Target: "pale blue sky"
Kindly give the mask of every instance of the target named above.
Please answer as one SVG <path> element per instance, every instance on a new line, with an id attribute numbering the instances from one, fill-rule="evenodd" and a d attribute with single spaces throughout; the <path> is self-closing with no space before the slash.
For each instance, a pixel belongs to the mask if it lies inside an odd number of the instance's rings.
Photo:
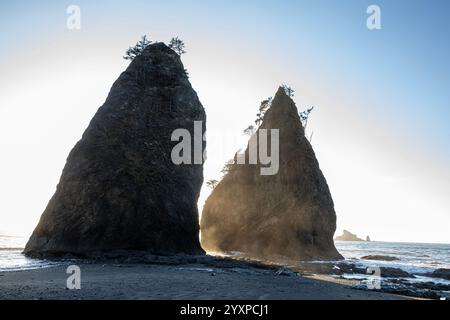
<path id="1" fill-rule="evenodd" d="M 0 1 L 0 8 L 0 109 L 0 145 L 2 149 L 0 190 L 6 198 L 0 202 L 0 229 L 28 232 L 34 225 L 54 189 L 68 152 L 80 136 L 88 121 L 104 100 L 113 81 L 128 63 L 120 58 L 125 49 L 145 33 L 154 39 L 164 41 L 177 34 L 186 41 L 188 53 L 182 58 L 208 114 L 208 135 L 213 142 L 222 136 L 234 136 L 227 147 L 209 143 L 209 159 L 205 166 L 205 178 L 215 178 L 224 162 L 245 138 L 239 137 L 241 129 L 252 121 L 258 101 L 273 94 L 280 82 L 288 82 L 296 91 L 296 101 L 299 106 L 317 105 L 309 126 L 314 132 L 313 145 L 332 192 L 338 216 L 338 233 L 342 228 L 383 240 L 449 242 L 448 229 L 450 223 L 449 200 L 450 120 L 450 1 L 407 1 L 231 1 L 172 1 Z M 382 30 L 369 31 L 366 27 L 366 9 L 372 3 L 381 7 Z M 66 9 L 71 3 L 81 7 L 82 29 L 77 31 L 66 29 Z M 43 151 L 34 160 L 40 166 L 26 168 L 26 149 Z M 34 114 L 19 133 L 10 134 L 23 123 L 24 115 Z M 20 203 L 25 191 L 31 196 L 27 204 Z M 21 228 L 16 220 L 27 219 L 27 228 Z M 377 217 L 375 222 L 367 223 L 368 217 Z M 201 203 L 209 191 L 203 189 Z M 424 224 L 424 215 L 433 220 Z M 428 230 L 418 238 L 423 229 Z M 55 89 L 61 96 L 54 96 Z"/>

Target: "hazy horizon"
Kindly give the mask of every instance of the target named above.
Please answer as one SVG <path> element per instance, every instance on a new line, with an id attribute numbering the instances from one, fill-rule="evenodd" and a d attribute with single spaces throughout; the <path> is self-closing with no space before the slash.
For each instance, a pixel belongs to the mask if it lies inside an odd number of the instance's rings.
<path id="1" fill-rule="evenodd" d="M 287 1 L 283 3 L 268 0 L 263 7 L 256 1 L 215 3 L 201 0 L 196 2 L 178 1 L 156 2 L 130 1 L 125 7 L 117 2 L 75 2 L 81 9 L 81 30 L 67 30 L 66 25 L 68 2 L 56 3 L 51 1 L 0 3 L 0 51 L 4 58 L 0 63 L 0 146 L 2 153 L 0 164 L 0 233 L 29 236 L 54 192 L 67 156 L 106 97 L 112 84 L 129 63 L 121 57 L 144 33 L 154 40 L 168 42 L 173 35 L 185 40 L 187 53 L 181 58 L 207 114 L 207 159 L 204 169 L 205 181 L 219 177 L 224 164 L 248 139 L 241 132 L 253 122 L 260 101 L 274 94 L 280 84 L 287 83 L 295 90 L 294 100 L 300 110 L 312 105 L 316 107 L 308 124 L 308 134 L 314 131 L 312 144 L 334 200 L 338 226 L 335 236 L 346 229 L 362 238 L 367 236 L 376 241 L 450 243 L 450 201 L 448 194 L 450 183 L 450 129 L 448 125 L 450 94 L 450 44 L 445 39 L 450 29 L 450 2 L 436 0 L 431 7 L 426 1 L 397 2 L 377 1 L 382 13 L 382 29 L 370 31 L 366 27 L 366 9 L 373 1 L 349 1 L 345 3 L 322 1 Z M 210 191 L 204 183 L 199 201 L 199 211 Z"/>

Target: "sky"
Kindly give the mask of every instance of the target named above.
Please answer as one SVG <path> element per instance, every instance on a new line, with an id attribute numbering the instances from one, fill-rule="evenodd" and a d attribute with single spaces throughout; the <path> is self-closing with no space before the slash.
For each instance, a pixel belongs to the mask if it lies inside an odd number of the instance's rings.
<path id="1" fill-rule="evenodd" d="M 288 83 L 295 91 L 294 99 L 300 111 L 315 105 L 308 124 L 308 134 L 314 133 L 312 144 L 333 196 L 337 217 L 337 235 L 346 229 L 362 237 L 369 235 L 373 240 L 415 242 L 450 242 L 450 170 L 450 89 L 450 2 L 445 0 L 371 1 L 359 0 L 337 1 L 186 0 L 170 1 L 2 1 L 0 8 L 0 233 L 29 235 L 54 192 L 69 151 L 79 139 L 96 111 L 103 103 L 112 84 L 129 63 L 122 58 L 126 49 L 146 33 L 152 40 L 168 42 L 172 36 L 179 36 L 186 44 L 186 53 L 182 59 L 207 114 L 207 159 L 204 169 L 205 180 L 220 178 L 222 165 L 247 141 L 242 131 L 253 122 L 260 101 L 274 94 L 281 83 Z M 381 11 L 381 30 L 369 30 L 366 25 L 368 5 L 377 4 Z M 67 29 L 68 5 L 78 5 L 81 11 L 81 29 Z M 210 191 L 204 184 L 199 201 L 200 210 Z"/>

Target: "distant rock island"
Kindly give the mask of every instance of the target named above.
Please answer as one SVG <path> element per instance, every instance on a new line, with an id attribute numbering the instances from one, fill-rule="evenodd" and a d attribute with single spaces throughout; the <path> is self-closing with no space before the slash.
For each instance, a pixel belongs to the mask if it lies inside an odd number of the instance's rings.
<path id="1" fill-rule="evenodd" d="M 306 137 L 296 105 L 281 87 L 277 92 L 270 107 L 265 114 L 261 125 L 258 130 L 265 129 L 279 129 L 279 172 L 274 175 L 261 175 L 261 164 L 234 164 L 214 189 L 204 205 L 201 221 L 202 245 L 206 250 L 218 252 L 240 252 L 249 256 L 262 258 L 283 257 L 294 259 L 338 259 L 342 258 L 334 246 L 333 237 L 336 227 L 336 217 L 333 201 L 327 184 L 310 143 Z M 247 146 L 244 157 L 249 158 L 249 150 Z"/>
<path id="2" fill-rule="evenodd" d="M 185 128 L 193 135 L 194 121 L 203 121 L 203 133 L 206 117 L 203 107 L 191 85 L 179 56 L 162 42 L 149 45 L 139 56 L 137 56 L 115 82 L 104 104 L 97 112 L 80 140 L 70 152 L 55 193 L 48 204 L 24 251 L 29 256 L 51 256 L 69 253 L 81 256 L 94 251 L 129 250 L 143 250 L 158 254 L 171 254 L 176 253 L 199 254 L 205 253 L 200 246 L 197 202 L 203 179 L 203 164 L 175 165 L 171 160 L 171 151 L 176 142 L 171 142 L 171 134 L 175 129 Z"/>
<path id="3" fill-rule="evenodd" d="M 337 236 L 335 239 L 335 240 L 342 241 L 366 241 L 370 242 L 371 241 L 369 236 L 366 237 L 366 240 L 360 239 L 362 238 L 357 237 L 357 235 L 350 232 L 346 230 L 343 230 L 343 234 L 341 236 Z"/>

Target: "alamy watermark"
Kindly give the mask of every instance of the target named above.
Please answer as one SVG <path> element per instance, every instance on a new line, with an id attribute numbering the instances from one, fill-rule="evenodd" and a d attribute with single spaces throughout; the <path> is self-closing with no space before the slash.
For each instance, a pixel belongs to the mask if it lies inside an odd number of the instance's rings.
<path id="1" fill-rule="evenodd" d="M 81 288 L 81 270 L 79 266 L 75 265 L 71 265 L 67 268 L 66 273 L 71 275 L 67 278 L 66 284 L 66 288 L 70 290 L 80 290 Z"/>
<path id="2" fill-rule="evenodd" d="M 248 164 L 260 164 L 260 175 L 274 175 L 278 173 L 279 167 L 279 129 L 260 129 L 251 136 L 248 145 Z M 203 121 L 194 121 L 194 133 L 193 138 L 189 129 L 179 128 L 173 131 L 171 137 L 171 141 L 180 141 L 172 148 L 171 157 L 172 162 L 177 165 L 186 164 L 202 164 L 206 159 L 206 150 L 203 150 L 203 142 L 207 139 L 203 133 Z M 238 152 L 232 164 L 242 165 L 247 163 L 246 154 Z M 270 152 L 269 154 L 268 139 L 270 134 Z"/>
<path id="3" fill-rule="evenodd" d="M 177 165 L 184 164 L 202 164 L 205 159 L 206 161 L 206 151 L 203 150 L 203 141 L 206 141 L 206 137 L 203 133 L 203 121 L 194 121 L 194 139 L 193 137 L 194 152 L 193 163 L 192 160 L 192 139 L 191 134 L 188 130 L 184 128 L 180 128 L 173 131 L 171 137 L 171 141 L 181 141 L 173 147 L 171 154 L 171 158 L 173 163 Z"/>
<path id="4" fill-rule="evenodd" d="M 369 5 L 366 11 L 369 16 L 368 17 L 366 21 L 366 25 L 369 30 L 380 30 L 382 26 L 381 23 L 381 8 L 377 5 Z"/>
<path id="5" fill-rule="evenodd" d="M 69 16 L 67 17 L 66 24 L 67 29 L 72 30 L 80 30 L 81 28 L 81 10 L 79 6 L 77 5 L 69 5 L 66 10 L 66 12 Z"/>
<path id="6" fill-rule="evenodd" d="M 255 132 L 251 137 L 248 146 L 249 164 L 259 164 L 257 163 L 268 167 L 260 167 L 260 175 L 274 175 L 278 173 L 279 167 L 279 129 L 270 129 L 270 135 L 271 139 L 270 146 L 271 148 L 269 157 L 267 142 L 268 142 L 267 136 L 269 131 L 266 129 L 258 129 L 258 137 Z M 246 157 L 245 153 L 238 153 L 237 155 L 236 164 L 246 164 Z"/>
<path id="7" fill-rule="evenodd" d="M 367 274 L 372 276 L 369 278 L 368 279 L 366 285 L 367 285 L 367 289 L 372 290 L 377 290 L 381 289 L 381 271 L 380 267 L 368 267 L 366 271 Z"/>

